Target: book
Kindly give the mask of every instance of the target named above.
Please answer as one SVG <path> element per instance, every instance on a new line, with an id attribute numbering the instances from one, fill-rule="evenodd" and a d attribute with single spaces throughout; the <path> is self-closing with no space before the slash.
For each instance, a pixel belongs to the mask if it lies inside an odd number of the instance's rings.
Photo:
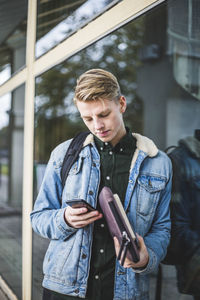
<path id="1" fill-rule="evenodd" d="M 112 193 L 111 189 L 107 187 L 103 187 L 99 195 L 99 203 L 101 208 L 107 224 L 112 237 L 116 237 L 120 244 L 120 250 L 117 259 L 120 260 L 121 258 L 121 265 L 123 265 L 126 257 L 132 261 L 136 263 L 139 261 L 139 245 L 137 237 L 131 225 L 118 195 Z"/>

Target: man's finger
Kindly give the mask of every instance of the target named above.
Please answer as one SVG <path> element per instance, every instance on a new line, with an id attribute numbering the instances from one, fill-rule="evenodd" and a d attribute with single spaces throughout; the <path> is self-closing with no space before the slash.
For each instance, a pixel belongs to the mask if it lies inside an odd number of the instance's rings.
<path id="1" fill-rule="evenodd" d="M 92 218 L 91 218 L 84 220 L 79 220 L 73 221 L 73 224 L 75 228 L 80 228 L 84 227 L 97 220 L 103 217 L 102 216 L 100 213 L 99 215 Z"/>
<path id="2" fill-rule="evenodd" d="M 85 221 L 87 222 L 88 220 L 95 219 L 98 217 L 102 217 L 102 214 L 101 214 L 97 211 L 94 212 L 81 214 L 79 215 L 72 215 L 70 216 L 70 220 L 74 222 L 80 222 L 78 221 L 82 222 L 82 221 L 84 222 Z"/>
<path id="3" fill-rule="evenodd" d="M 80 215 L 86 213 L 88 211 L 87 208 L 84 207 L 80 208 L 73 208 L 69 206 L 67 208 L 69 211 L 71 215 L 75 216 L 76 215 Z"/>

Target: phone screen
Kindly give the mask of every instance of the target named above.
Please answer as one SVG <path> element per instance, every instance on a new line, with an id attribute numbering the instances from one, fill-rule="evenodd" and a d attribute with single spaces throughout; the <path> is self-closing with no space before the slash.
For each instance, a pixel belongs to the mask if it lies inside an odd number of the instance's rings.
<path id="1" fill-rule="evenodd" d="M 73 208 L 78 208 L 85 207 L 89 210 L 87 211 L 93 211 L 96 209 L 93 207 L 88 203 L 84 200 L 73 200 L 71 201 L 67 201 L 66 203 Z"/>

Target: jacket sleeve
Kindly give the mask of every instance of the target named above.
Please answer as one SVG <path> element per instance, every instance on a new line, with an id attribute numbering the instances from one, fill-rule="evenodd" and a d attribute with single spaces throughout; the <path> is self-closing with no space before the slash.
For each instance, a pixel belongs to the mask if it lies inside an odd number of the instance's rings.
<path id="1" fill-rule="evenodd" d="M 62 163 L 59 164 L 55 162 L 54 156 L 56 151 L 54 150 L 51 155 L 49 162 L 48 162 L 44 177 L 40 190 L 34 205 L 34 208 L 30 216 L 33 229 L 35 232 L 43 237 L 51 239 L 66 239 L 77 230 L 67 225 L 64 219 L 64 215 L 65 207 L 62 207 L 62 185 L 60 176 L 60 172 Z"/>
<path id="2" fill-rule="evenodd" d="M 170 160 L 167 157 L 168 165 L 168 169 L 169 173 L 168 180 L 165 186 L 160 195 L 159 203 L 156 210 L 154 217 L 153 222 L 149 231 L 144 237 L 144 241 L 148 251 L 149 257 L 149 261 L 146 267 L 138 270 L 134 268 L 134 272 L 139 273 L 145 274 L 150 273 L 154 271 L 158 268 L 159 264 L 164 258 L 166 254 L 170 239 L 171 222 L 170 217 L 170 201 L 171 197 L 172 175 L 172 169 Z"/>

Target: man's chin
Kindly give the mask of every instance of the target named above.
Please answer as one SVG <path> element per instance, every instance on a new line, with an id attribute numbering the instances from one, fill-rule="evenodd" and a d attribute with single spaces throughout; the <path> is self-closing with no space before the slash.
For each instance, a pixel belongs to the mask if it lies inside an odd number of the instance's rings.
<path id="1" fill-rule="evenodd" d="M 111 140 L 111 138 L 110 137 L 106 137 L 100 136 L 96 134 L 96 137 L 103 142 L 110 142 Z"/>

